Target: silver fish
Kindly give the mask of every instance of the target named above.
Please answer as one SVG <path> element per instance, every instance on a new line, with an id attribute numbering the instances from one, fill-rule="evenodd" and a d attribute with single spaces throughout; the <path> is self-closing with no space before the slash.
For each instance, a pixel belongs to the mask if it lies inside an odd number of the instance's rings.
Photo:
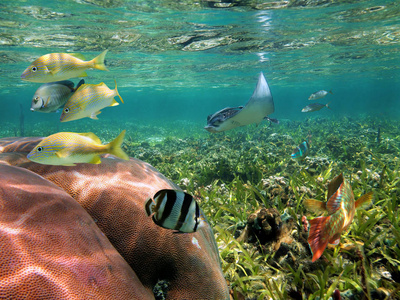
<path id="1" fill-rule="evenodd" d="M 74 89 L 74 82 L 66 80 L 48 83 L 41 85 L 36 91 L 32 99 L 31 104 L 31 111 L 35 111 L 39 112 L 48 113 L 56 112 L 59 108 L 63 107 L 68 100 L 71 96 L 84 82 L 83 78 Z"/>
<path id="2" fill-rule="evenodd" d="M 324 104 L 317 103 L 313 103 L 309 105 L 308 105 L 302 109 L 302 112 L 311 112 L 318 111 L 323 108 L 326 107 L 330 109 L 329 104 L 330 103 Z"/>
<path id="3" fill-rule="evenodd" d="M 207 126 L 203 127 L 210 132 L 217 132 L 226 131 L 238 127 L 248 125 L 254 123 L 258 124 L 270 114 L 274 112 L 274 102 L 268 85 L 262 72 L 261 72 L 259 76 L 257 85 L 251 97 L 245 106 L 231 107 L 227 107 L 207 117 Z M 270 119 L 270 121 L 277 121 L 274 119 Z"/>
<path id="4" fill-rule="evenodd" d="M 318 91 L 314 93 L 309 96 L 308 100 L 315 100 L 320 99 L 324 97 L 329 93 L 333 94 L 332 91 L 328 91 L 330 92 L 323 90 L 319 90 L 321 91 Z"/>
<path id="5" fill-rule="evenodd" d="M 146 214 L 149 216 L 153 215 L 152 218 L 155 224 L 161 227 L 187 233 L 194 232 L 205 222 L 205 218 L 197 203 L 191 195 L 181 191 L 168 189 L 164 189 L 157 192 L 153 198 L 150 198 L 146 201 L 145 206 Z"/>

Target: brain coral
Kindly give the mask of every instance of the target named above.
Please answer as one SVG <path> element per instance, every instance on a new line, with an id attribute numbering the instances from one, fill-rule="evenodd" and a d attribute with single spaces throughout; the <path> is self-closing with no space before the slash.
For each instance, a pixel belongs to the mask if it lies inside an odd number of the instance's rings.
<path id="1" fill-rule="evenodd" d="M 150 165 L 139 160 L 131 158 L 129 162 L 110 156 L 103 158 L 100 165 L 80 164 L 74 167 L 41 165 L 26 160 L 26 154 L 41 140 L 37 138 L 30 138 L 14 139 L 0 139 L 0 162 L 25 168 L 38 174 L 60 187 L 76 200 L 89 214 L 96 224 L 136 273 L 144 287 L 151 291 L 157 283 L 161 282 L 167 286 L 166 299 L 229 299 L 228 287 L 221 271 L 217 246 L 215 242 L 212 230 L 209 225 L 200 228 L 197 232 L 189 234 L 178 234 L 171 230 L 164 229 L 154 224 L 151 218 L 147 217 L 144 208 L 144 204 L 147 198 L 153 196 L 159 189 L 172 188 L 178 188 Z"/>

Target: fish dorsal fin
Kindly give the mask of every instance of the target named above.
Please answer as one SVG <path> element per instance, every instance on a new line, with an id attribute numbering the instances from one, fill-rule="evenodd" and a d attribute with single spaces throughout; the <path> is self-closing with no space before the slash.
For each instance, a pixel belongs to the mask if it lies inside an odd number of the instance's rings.
<path id="1" fill-rule="evenodd" d="M 362 207 L 362 206 L 367 204 L 372 200 L 373 196 L 373 192 L 372 191 L 366 194 L 365 194 L 358 199 L 355 203 L 355 208 L 357 209 Z"/>
<path id="2" fill-rule="evenodd" d="M 68 80 L 65 80 L 56 82 L 58 84 L 63 85 L 71 89 L 72 90 L 74 90 L 74 83 L 72 81 Z"/>
<path id="3" fill-rule="evenodd" d="M 351 187 L 347 181 L 345 181 L 341 175 L 339 175 L 343 180 L 339 187 L 336 191 L 329 199 L 327 202 L 326 206 L 329 214 L 330 215 L 336 212 L 340 207 L 342 202 L 345 201 L 354 201 L 354 199 Z M 349 198 L 353 198 L 352 200 Z"/>
<path id="4" fill-rule="evenodd" d="M 102 144 L 101 140 L 93 133 L 92 132 L 88 132 L 86 133 L 79 133 L 79 135 L 87 137 L 94 141 L 94 142 L 98 144 Z"/>
<path id="5" fill-rule="evenodd" d="M 81 60 L 84 60 L 85 62 L 86 59 L 84 55 L 79 53 L 65 53 Z"/>
<path id="6" fill-rule="evenodd" d="M 331 181 L 328 185 L 328 189 L 327 200 L 329 200 L 334 193 L 338 190 L 340 186 L 343 182 L 343 176 L 344 175 L 340 174 Z"/>

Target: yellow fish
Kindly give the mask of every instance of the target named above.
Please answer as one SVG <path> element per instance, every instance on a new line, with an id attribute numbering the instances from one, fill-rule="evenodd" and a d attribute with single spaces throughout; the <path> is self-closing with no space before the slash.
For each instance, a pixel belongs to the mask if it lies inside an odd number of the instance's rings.
<path id="1" fill-rule="evenodd" d="M 51 135 L 43 139 L 27 156 L 28 159 L 34 162 L 42 164 L 51 165 L 73 166 L 77 163 L 86 163 L 97 164 L 101 163 L 100 155 L 108 153 L 112 154 L 122 159 L 127 160 L 129 159 L 128 155 L 121 149 L 121 146 L 126 130 L 123 130 L 110 144 L 103 145 L 98 137 L 92 133 L 84 133 L 62 132 Z"/>
<path id="2" fill-rule="evenodd" d="M 98 85 L 90 84 L 84 84 L 79 87 L 76 91 L 68 100 L 65 105 L 62 113 L 60 117 L 60 122 L 65 122 L 79 119 L 83 118 L 88 117 L 92 119 L 98 119 L 97 115 L 101 113 L 101 109 L 110 106 L 115 106 L 120 104 L 114 100 L 114 97 L 118 96 L 123 104 L 124 102 L 119 94 L 117 88 L 117 84 L 115 80 L 115 89 L 113 90 L 109 89 L 104 83 L 96 84 Z"/>
<path id="3" fill-rule="evenodd" d="M 84 57 L 79 54 L 57 53 L 52 53 L 44 55 L 38 58 L 25 70 L 21 76 L 21 79 L 32 82 L 45 83 L 65 80 L 76 77 L 83 77 L 87 76 L 85 70 L 90 68 L 109 71 L 104 64 L 105 56 L 108 50 L 104 50 L 100 55 L 89 61 L 84 61 Z"/>

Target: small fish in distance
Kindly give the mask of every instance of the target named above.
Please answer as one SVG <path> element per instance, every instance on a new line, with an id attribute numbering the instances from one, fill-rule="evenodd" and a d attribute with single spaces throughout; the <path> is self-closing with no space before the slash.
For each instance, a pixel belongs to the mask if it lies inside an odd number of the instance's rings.
<path id="1" fill-rule="evenodd" d="M 329 103 L 325 104 L 315 103 L 313 103 L 308 105 L 302 109 L 302 112 L 311 112 L 318 111 L 325 107 L 329 108 L 330 110 Z"/>
<path id="2" fill-rule="evenodd" d="M 308 142 L 306 141 L 305 141 L 298 146 L 297 146 L 291 155 L 291 158 L 297 160 L 303 160 L 308 154 L 310 146 Z"/>
<path id="3" fill-rule="evenodd" d="M 146 201 L 145 206 L 146 214 L 149 216 L 153 215 L 152 218 L 155 224 L 166 229 L 176 230 L 180 232 L 187 233 L 195 232 L 205 221 L 205 218 L 199 206 L 192 196 L 184 192 L 170 189 L 164 189 L 157 192 L 152 199 L 151 197 Z"/>
<path id="4" fill-rule="evenodd" d="M 321 91 L 318 91 L 314 93 L 309 96 L 308 100 L 315 100 L 320 99 L 324 97 L 329 93 L 333 94 L 332 91 L 328 91 L 330 92 L 323 90 L 319 90 Z"/>

